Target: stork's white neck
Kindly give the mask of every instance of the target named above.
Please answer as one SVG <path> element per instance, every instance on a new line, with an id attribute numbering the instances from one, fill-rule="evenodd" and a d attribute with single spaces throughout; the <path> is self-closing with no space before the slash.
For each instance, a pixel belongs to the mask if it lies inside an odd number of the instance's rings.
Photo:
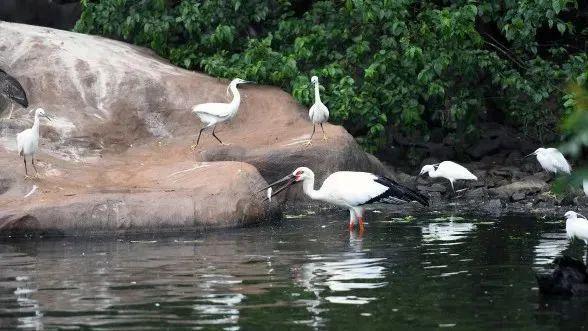
<path id="1" fill-rule="evenodd" d="M 237 111 L 239 107 L 241 99 L 240 96 L 240 94 L 237 88 L 237 84 L 230 84 L 229 87 L 233 95 L 233 98 L 230 104 L 232 113 L 235 114 Z"/>
<path id="2" fill-rule="evenodd" d="M 315 103 L 319 103 L 321 102 L 319 88 L 319 83 L 317 82 L 313 85 L 315 85 Z"/>
<path id="3" fill-rule="evenodd" d="M 303 189 L 304 193 L 312 199 L 315 200 L 320 200 L 322 199 L 322 195 L 320 191 L 321 190 L 315 190 L 314 187 L 314 181 L 315 183 L 314 177 L 309 177 L 311 178 L 305 178 L 303 181 Z"/>

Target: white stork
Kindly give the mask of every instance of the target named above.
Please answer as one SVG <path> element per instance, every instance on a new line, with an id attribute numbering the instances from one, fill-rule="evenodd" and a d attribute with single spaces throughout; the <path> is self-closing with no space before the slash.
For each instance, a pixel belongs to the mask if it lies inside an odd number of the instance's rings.
<path id="1" fill-rule="evenodd" d="M 419 174 L 422 175 L 428 173 L 430 178 L 440 177 L 445 178 L 450 181 L 451 187 L 455 193 L 454 184 L 455 180 L 477 180 L 477 177 L 471 173 L 468 169 L 454 162 L 450 161 L 444 161 L 438 164 L 428 165 L 423 166 Z"/>
<path id="2" fill-rule="evenodd" d="M 19 155 L 23 157 L 25 168 L 25 178 L 29 178 L 28 173 L 26 159 L 27 155 L 31 157 L 31 161 L 37 175 L 37 170 L 34 161 L 34 155 L 38 150 L 38 145 L 40 136 L 39 131 L 40 121 L 40 117 L 44 117 L 50 120 L 51 119 L 45 112 L 42 108 L 38 108 L 35 112 L 34 122 L 32 128 L 23 131 L 17 134 L 16 138 L 17 142 L 17 150 Z"/>
<path id="3" fill-rule="evenodd" d="M 316 124 L 320 124 L 323 135 L 323 140 L 328 140 L 322 124 L 327 122 L 329 117 L 329 111 L 327 107 L 323 104 L 320 98 L 320 94 L 319 90 L 320 86 L 317 76 L 311 76 L 311 83 L 314 84 L 315 94 L 315 101 L 309 110 L 309 117 L 313 125 L 313 130 L 309 140 L 306 144 L 308 146 L 312 143 L 312 139 L 314 135 L 316 127 Z"/>
<path id="4" fill-rule="evenodd" d="M 215 129 L 217 124 L 229 120 L 235 116 L 239 107 L 241 99 L 237 87 L 238 84 L 253 83 L 251 82 L 243 80 L 239 78 L 236 78 L 232 80 L 227 88 L 227 93 L 229 88 L 233 95 L 233 100 L 229 103 L 209 103 L 199 104 L 193 107 L 192 112 L 196 114 L 204 124 L 204 126 L 199 133 L 196 145 L 192 146 L 194 148 L 198 145 L 202 132 L 213 125 L 212 136 L 224 145 L 224 144 L 215 134 Z"/>
<path id="5" fill-rule="evenodd" d="M 7 107 L 10 102 L 11 108 L 7 119 L 10 119 L 12 114 L 13 106 L 13 102 L 14 102 L 20 105 L 24 108 L 28 108 L 28 100 L 25 91 L 19 82 L 15 78 L 11 76 L 1 69 L 0 70 L 0 113 L 2 113 Z"/>
<path id="6" fill-rule="evenodd" d="M 538 148 L 532 153 L 524 157 L 535 155 L 542 168 L 546 171 L 555 174 L 562 172 L 569 174 L 571 173 L 571 167 L 568 162 L 563 155 L 558 149 L 554 148 Z"/>
<path id="7" fill-rule="evenodd" d="M 363 205 L 375 203 L 392 203 L 416 201 L 425 206 L 429 205 L 427 197 L 388 178 L 365 172 L 340 171 L 332 174 L 326 178 L 319 190 L 314 189 L 315 176 L 312 170 L 306 167 L 299 167 L 292 174 L 272 183 L 263 189 L 264 190 L 280 183 L 287 182 L 284 186 L 274 192 L 272 196 L 277 194 L 291 185 L 299 182 L 303 182 L 303 192 L 313 200 L 324 201 L 341 207 L 348 208 L 350 213 L 349 227 L 350 231 L 357 221 L 360 231 L 364 230 Z"/>

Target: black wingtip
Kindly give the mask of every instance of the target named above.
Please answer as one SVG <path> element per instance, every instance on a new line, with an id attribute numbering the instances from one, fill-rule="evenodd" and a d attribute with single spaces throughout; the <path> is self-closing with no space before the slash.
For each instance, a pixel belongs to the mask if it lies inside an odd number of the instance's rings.
<path id="1" fill-rule="evenodd" d="M 398 183 L 395 181 L 386 177 L 378 176 L 375 181 L 390 188 L 388 195 L 393 196 L 396 198 L 407 201 L 416 201 L 422 205 L 428 207 L 429 205 L 429 201 L 428 197 L 408 187 Z"/>

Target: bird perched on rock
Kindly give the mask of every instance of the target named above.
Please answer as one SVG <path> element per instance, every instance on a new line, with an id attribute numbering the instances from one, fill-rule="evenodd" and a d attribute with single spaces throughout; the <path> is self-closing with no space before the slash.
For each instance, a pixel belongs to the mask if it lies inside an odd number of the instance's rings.
<path id="1" fill-rule="evenodd" d="M 477 180 L 477 177 L 471 173 L 468 169 L 454 162 L 450 161 L 444 161 L 438 164 L 427 165 L 423 166 L 418 176 L 428 173 L 430 178 L 440 177 L 445 178 L 450 181 L 451 187 L 455 193 L 454 184 L 455 180 Z"/>
<path id="2" fill-rule="evenodd" d="M 35 170 L 37 176 L 37 170 L 34 161 L 34 155 L 38 150 L 38 146 L 40 135 L 39 136 L 40 117 L 44 117 L 50 120 L 51 119 L 45 112 L 42 108 L 38 108 L 35 112 L 34 122 L 32 128 L 23 131 L 17 134 L 16 138 L 17 142 L 17 150 L 19 155 L 23 157 L 25 168 L 25 178 L 29 178 L 28 174 L 26 158 L 28 156 L 30 156 L 32 165 Z"/>
<path id="3" fill-rule="evenodd" d="M 234 78 L 227 87 L 227 91 L 230 90 L 234 96 L 230 103 L 209 103 L 199 104 L 193 107 L 192 112 L 197 115 L 204 125 L 204 127 L 200 130 L 196 144 L 191 147 L 194 148 L 198 145 L 202 132 L 206 129 L 212 126 L 213 127 L 212 136 L 222 144 L 224 144 L 215 134 L 215 129 L 217 124 L 227 121 L 235 116 L 239 107 L 241 99 L 240 94 L 237 88 L 237 84 L 253 83 L 239 78 Z"/>
<path id="4" fill-rule="evenodd" d="M 313 125 L 313 130 L 309 140 L 306 144 L 307 146 L 311 144 L 316 128 L 316 124 L 320 124 L 323 135 L 323 140 L 327 140 L 326 134 L 324 130 L 323 123 L 327 123 L 329 116 L 329 111 L 327 107 L 323 104 L 320 98 L 319 85 L 318 76 L 312 76 L 311 83 L 314 84 L 315 96 L 315 100 L 314 104 L 310 107 L 309 112 L 309 117 Z"/>
<path id="5" fill-rule="evenodd" d="M 281 183 L 287 183 L 269 196 L 275 195 L 296 183 L 302 182 L 304 193 L 313 200 L 318 200 L 327 202 L 341 207 L 348 208 L 350 213 L 349 227 L 350 231 L 357 221 L 361 232 L 364 228 L 364 210 L 362 206 L 374 203 L 392 203 L 416 201 L 425 206 L 430 205 L 427 197 L 388 178 L 365 172 L 341 171 L 333 173 L 325 179 L 319 191 L 314 189 L 315 176 L 313 171 L 306 167 L 299 167 L 292 173 L 279 180 L 272 183 L 263 189 L 264 190 Z"/>
<path id="6" fill-rule="evenodd" d="M 8 108 L 9 103 L 10 105 L 10 112 L 7 119 L 10 119 L 12 114 L 14 103 L 20 104 L 23 108 L 28 108 L 28 100 L 25 91 L 20 83 L 15 78 L 11 76 L 1 69 L 0 70 L 0 113 L 1 113 Z"/>
<path id="7" fill-rule="evenodd" d="M 560 151 L 555 148 L 538 148 L 532 153 L 524 157 L 535 155 L 542 168 L 546 171 L 555 174 L 562 172 L 565 173 L 570 174 L 571 170 L 571 166 Z"/>
<path id="8" fill-rule="evenodd" d="M 583 240 L 588 246 L 588 221 L 585 217 L 580 214 L 573 211 L 567 211 L 564 216 L 566 219 L 566 234 L 569 240 L 578 239 Z"/>

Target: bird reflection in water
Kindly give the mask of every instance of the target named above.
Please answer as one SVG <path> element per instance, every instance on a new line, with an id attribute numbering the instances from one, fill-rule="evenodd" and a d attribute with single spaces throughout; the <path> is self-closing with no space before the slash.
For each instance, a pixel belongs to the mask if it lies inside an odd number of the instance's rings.
<path id="1" fill-rule="evenodd" d="M 328 310 L 324 303 L 362 305 L 373 301 L 377 299 L 375 292 L 368 291 L 386 286 L 388 282 L 381 282 L 385 277 L 386 268 L 384 264 L 387 258 L 369 258 L 363 248 L 363 239 L 361 234 L 350 232 L 349 243 L 349 251 L 340 253 L 306 256 L 308 262 L 292 269 L 295 282 L 305 290 L 314 294 L 315 299 L 302 299 L 298 301 L 304 304 L 311 315 L 311 319 L 303 323 L 315 327 L 323 326 L 325 321 L 320 315 Z"/>

